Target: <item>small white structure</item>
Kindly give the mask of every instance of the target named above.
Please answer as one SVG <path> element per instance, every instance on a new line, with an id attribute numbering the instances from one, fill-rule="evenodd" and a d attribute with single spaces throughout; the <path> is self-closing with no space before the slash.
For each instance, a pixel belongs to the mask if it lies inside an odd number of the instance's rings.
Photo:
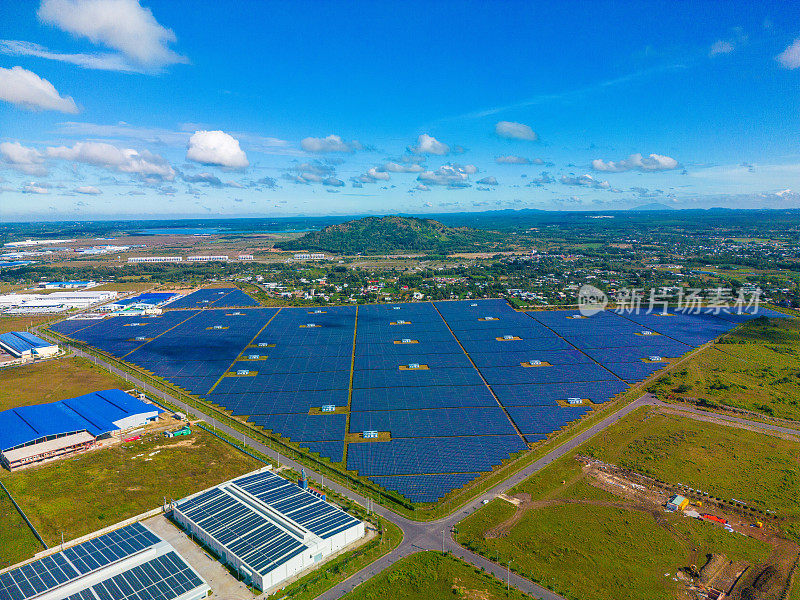
<path id="1" fill-rule="evenodd" d="M 362 432 L 362 438 L 367 439 L 373 439 L 378 438 L 378 431 L 372 430 L 366 430 Z"/>
<path id="2" fill-rule="evenodd" d="M 531 361 L 530 359 L 528 364 L 534 366 L 538 366 L 542 365 L 542 361 L 537 359 L 532 359 Z"/>
<path id="3" fill-rule="evenodd" d="M 571 398 L 567 398 L 567 403 L 571 405 L 576 405 L 583 404 L 583 400 L 581 398 L 577 397 L 569 397 Z"/>
<path id="4" fill-rule="evenodd" d="M 328 404 L 329 405 L 322 405 L 321 410 L 321 412 L 334 412 L 337 406 Z"/>
<path id="5" fill-rule="evenodd" d="M 326 257 L 324 253 L 297 253 L 292 257 L 296 260 L 324 260 Z"/>
<path id="6" fill-rule="evenodd" d="M 649 361 L 654 362 L 659 362 L 663 361 L 663 357 L 657 355 L 653 355 L 648 357 Z"/>

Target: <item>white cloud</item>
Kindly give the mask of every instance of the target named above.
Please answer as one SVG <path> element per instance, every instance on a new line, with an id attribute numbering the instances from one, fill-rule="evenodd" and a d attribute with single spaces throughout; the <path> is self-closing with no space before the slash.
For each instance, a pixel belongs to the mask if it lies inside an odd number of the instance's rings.
<path id="1" fill-rule="evenodd" d="M 800 67 L 800 38 L 798 38 L 781 53 L 775 58 L 786 68 L 792 70 Z"/>
<path id="2" fill-rule="evenodd" d="M 103 194 L 101 190 L 95 186 L 82 186 L 74 188 L 74 192 L 82 194 L 91 195 L 98 195 Z"/>
<path id="3" fill-rule="evenodd" d="M 498 182 L 495 176 L 488 176 L 476 181 L 476 184 L 481 185 L 489 185 L 493 186 L 498 185 Z"/>
<path id="4" fill-rule="evenodd" d="M 30 175 L 45 175 L 47 170 L 44 164 L 44 159 L 40 152 L 35 149 L 24 146 L 17 142 L 4 142 L 0 144 L 0 157 L 5 164 L 18 171 Z"/>
<path id="5" fill-rule="evenodd" d="M 41 78 L 34 73 L 18 66 L 8 69 L 0 67 L 0 99 L 11 103 L 28 110 L 52 110 L 67 113 L 78 113 L 78 108 L 71 96 L 62 96 L 48 80 Z"/>
<path id="6" fill-rule="evenodd" d="M 408 150 L 416 154 L 422 154 L 445 155 L 450 152 L 449 146 L 439 141 L 433 137 L 427 134 L 421 134 L 418 138 L 416 146 L 409 147 Z"/>
<path id="7" fill-rule="evenodd" d="M 430 189 L 431 188 L 422 183 L 420 183 L 413 189 L 416 189 L 418 191 L 429 191 Z"/>
<path id="8" fill-rule="evenodd" d="M 531 164 L 531 161 L 527 158 L 519 156 L 511 155 L 503 155 L 505 156 L 500 156 L 495 159 L 496 163 L 501 164 L 511 164 L 526 165 Z"/>
<path id="9" fill-rule="evenodd" d="M 723 40 L 717 40 L 711 47 L 709 53 L 711 57 L 722 54 L 727 54 L 733 52 L 735 48 L 733 44 L 729 41 Z"/>
<path id="10" fill-rule="evenodd" d="M 414 163 L 406 163 L 402 164 L 392 161 L 384 163 L 380 168 L 382 170 L 395 173 L 418 173 L 424 171 L 424 169 L 420 164 Z"/>
<path id="11" fill-rule="evenodd" d="M 677 160 L 668 156 L 652 154 L 644 158 L 640 153 L 632 154 L 626 159 L 619 161 L 604 161 L 600 159 L 596 159 L 592 161 L 592 168 L 597 171 L 612 172 L 620 172 L 632 170 L 638 170 L 644 172 L 650 172 L 676 169 L 680 166 Z"/>
<path id="12" fill-rule="evenodd" d="M 344 141 L 340 136 L 334 135 L 330 135 L 324 138 L 306 137 L 301 142 L 301 146 L 306 152 L 321 153 L 351 153 L 363 148 L 362 144 L 356 140 L 348 142 Z"/>
<path id="13" fill-rule="evenodd" d="M 245 152 L 241 150 L 238 140 L 223 131 L 197 131 L 190 137 L 186 155 L 186 159 L 207 165 L 216 165 L 236 169 L 242 169 L 250 166 Z"/>
<path id="14" fill-rule="evenodd" d="M 43 185 L 38 184 L 34 182 L 30 182 L 30 183 L 23 186 L 21 190 L 23 193 L 36 194 L 49 194 L 49 188 Z"/>
<path id="15" fill-rule="evenodd" d="M 158 70 L 171 64 L 187 62 L 186 58 L 181 56 L 168 47 L 177 40 L 174 32 L 158 23 L 149 9 L 141 6 L 139 0 L 43 0 L 37 14 L 41 21 L 59 28 L 78 37 L 83 37 L 95 44 L 103 45 L 120 52 L 125 60 L 120 62 L 121 70 L 138 70 L 145 71 Z M 84 55 L 81 66 L 93 68 L 112 68 L 114 59 L 108 55 Z M 66 61 L 79 64 L 74 55 L 65 55 L 74 59 Z M 66 60 L 57 54 L 50 58 Z"/>
<path id="16" fill-rule="evenodd" d="M 48 147 L 46 153 L 48 157 L 83 163 L 118 171 L 124 173 L 138 175 L 146 179 L 157 179 L 172 180 L 175 174 L 174 170 L 164 158 L 145 150 L 140 153 L 133 149 L 121 149 L 109 144 L 100 142 L 77 142 L 71 147 Z"/>
<path id="17" fill-rule="evenodd" d="M 344 181 L 334 177 L 329 177 L 322 180 L 323 185 L 327 186 L 338 187 L 344 187 L 345 185 Z"/>
<path id="18" fill-rule="evenodd" d="M 388 181 L 390 178 L 390 174 L 384 171 L 380 171 L 377 167 L 371 167 L 367 172 L 367 176 L 375 180 L 379 180 Z"/>
<path id="19" fill-rule="evenodd" d="M 469 179 L 468 173 L 463 168 L 456 165 L 444 165 L 435 171 L 426 171 L 420 174 L 417 179 L 422 183 L 428 185 L 442 185 L 452 187 L 469 187 L 468 179 Z"/>
<path id="20" fill-rule="evenodd" d="M 530 126 L 522 123 L 506 121 L 501 121 L 496 124 L 495 129 L 496 134 L 504 138 L 531 141 L 535 141 L 538 139 L 538 135 L 534 132 Z"/>
<path id="21" fill-rule="evenodd" d="M 611 190 L 611 187 L 608 181 L 597 180 L 588 174 L 586 174 L 579 176 L 565 175 L 560 178 L 560 182 L 564 185 L 586 187 L 605 190 Z"/>
<path id="22" fill-rule="evenodd" d="M 93 54 L 79 53 L 65 53 L 53 52 L 42 46 L 31 42 L 15 40 L 0 40 L 0 53 L 15 56 L 29 56 L 65 62 L 89 69 L 117 71 L 136 71 L 126 61 L 123 56 L 113 53 L 97 53 Z"/>

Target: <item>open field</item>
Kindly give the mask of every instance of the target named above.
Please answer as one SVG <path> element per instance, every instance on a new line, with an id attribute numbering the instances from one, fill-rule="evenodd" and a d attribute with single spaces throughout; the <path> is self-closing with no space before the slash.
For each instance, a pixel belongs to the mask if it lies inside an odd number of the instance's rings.
<path id="1" fill-rule="evenodd" d="M 64 357 L 7 369 L 2 374 L 3 384 L 0 388 L 0 411 L 16 407 L 51 402 L 100 390 L 114 388 L 129 389 L 130 385 L 102 368 L 85 359 L 76 357 Z"/>
<path id="2" fill-rule="evenodd" d="M 431 551 L 417 553 L 399 560 L 390 568 L 360 586 L 356 590 L 342 597 L 346 600 L 435 600 L 446 598 L 465 598 L 479 600 L 491 600 L 503 598 L 521 599 L 530 597 L 513 588 L 508 595 L 504 584 L 493 577 L 455 558 Z"/>
<path id="3" fill-rule="evenodd" d="M 0 477 L 47 543 L 60 541 L 62 531 L 67 541 L 160 506 L 164 499 L 178 499 L 253 470 L 263 465 L 200 429 L 194 427 L 192 436 L 169 439 L 151 434 L 142 440 L 117 445 L 15 473 L 1 472 Z"/>
<path id="4" fill-rule="evenodd" d="M 24 331 L 30 327 L 40 325 L 55 320 L 60 320 L 64 316 L 44 315 L 38 316 L 4 316 L 0 317 L 0 333 L 5 333 L 11 331 Z"/>
<path id="5" fill-rule="evenodd" d="M 43 549 L 4 491 L 0 490 L 0 510 L 2 515 L 2 525 L 0 529 L 0 570 L 29 557 Z"/>
<path id="6" fill-rule="evenodd" d="M 786 419 L 800 420 L 800 393 L 797 386 L 800 381 L 800 319 L 768 319 L 758 318 L 725 335 L 713 346 L 684 363 L 683 368 L 659 378 L 650 388 L 661 398 L 677 397 L 703 400 L 710 405 L 725 405 L 755 411 Z"/>
<path id="7" fill-rule="evenodd" d="M 513 558 L 517 572 L 571 599 L 614 600 L 621 598 L 647 600 L 685 598 L 685 585 L 675 580 L 678 571 L 693 565 L 701 567 L 712 552 L 734 561 L 745 561 L 755 566 L 779 561 L 783 574 L 797 552 L 796 545 L 779 540 L 780 529 L 769 527 L 759 539 L 728 533 L 722 527 L 662 511 L 661 507 L 598 487 L 574 456 L 589 453 L 603 460 L 630 467 L 642 467 L 634 459 L 645 460 L 644 465 L 657 464 L 661 470 L 654 475 L 668 482 L 686 484 L 705 489 L 725 483 L 728 496 L 748 501 L 747 491 L 756 492 L 761 481 L 764 500 L 796 515 L 796 488 L 798 444 L 773 437 L 658 413 L 657 409 L 647 408 L 638 410 L 608 429 L 601 439 L 587 443 L 509 491 L 522 508 L 498 498 L 458 525 L 458 540 L 466 546 L 504 564 Z M 649 461 L 645 461 L 656 448 L 662 452 Z M 641 445 L 640 438 L 654 438 L 649 445 Z M 772 462 L 760 467 L 768 454 Z"/>
<path id="8" fill-rule="evenodd" d="M 601 440 L 594 440 L 585 447 L 585 454 L 672 483 L 681 483 L 727 500 L 734 498 L 756 507 L 774 511 L 780 515 L 800 517 L 800 497 L 797 492 L 800 481 L 800 443 L 739 428 L 727 427 L 689 419 L 651 409 L 640 409 L 608 430 Z"/>

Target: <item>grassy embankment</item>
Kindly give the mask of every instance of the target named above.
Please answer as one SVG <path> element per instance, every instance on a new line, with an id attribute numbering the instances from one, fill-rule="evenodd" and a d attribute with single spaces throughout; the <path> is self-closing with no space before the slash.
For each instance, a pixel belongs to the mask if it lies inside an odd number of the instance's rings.
<path id="1" fill-rule="evenodd" d="M 591 454 L 605 461 L 642 470 L 665 481 L 690 485 L 724 498 L 735 498 L 770 507 L 794 519 L 800 505 L 796 492 L 800 468 L 796 460 L 800 444 L 752 432 L 661 414 L 653 408 L 641 408 L 607 430 L 601 439 L 591 440 L 509 491 L 513 494 L 528 493 L 534 505 L 519 516 L 503 536 L 485 538 L 485 534 L 515 516 L 516 507 L 502 500 L 495 500 L 459 525 L 458 541 L 489 557 L 505 563 L 513 559 L 512 569 L 571 599 L 614 600 L 621 598 L 648 600 L 674 598 L 679 584 L 672 580 L 679 568 L 703 564 L 708 553 L 722 553 L 731 559 L 762 563 L 772 551 L 770 545 L 750 538 L 725 532 L 723 528 L 676 515 L 632 509 L 619 497 L 586 483 L 576 453 Z"/>
<path id="2" fill-rule="evenodd" d="M 465 598 L 478 600 L 521 599 L 530 597 L 520 591 L 513 588 L 507 594 L 505 584 L 494 577 L 454 557 L 436 552 L 419 552 L 399 560 L 390 568 L 374 577 L 343 597 L 343 600 L 429 600 L 449 598 Z"/>
<path id="3" fill-rule="evenodd" d="M 166 499 L 178 499 L 261 467 L 261 463 L 199 429 L 195 429 L 190 437 L 167 439 L 154 433 L 141 440 L 92 451 L 78 456 L 13 473 L 0 472 L 0 478 L 48 545 L 60 542 L 62 531 L 66 540 L 73 539 L 158 507 Z M 30 556 L 39 550 L 34 538 L 33 543 L 25 545 Z"/>

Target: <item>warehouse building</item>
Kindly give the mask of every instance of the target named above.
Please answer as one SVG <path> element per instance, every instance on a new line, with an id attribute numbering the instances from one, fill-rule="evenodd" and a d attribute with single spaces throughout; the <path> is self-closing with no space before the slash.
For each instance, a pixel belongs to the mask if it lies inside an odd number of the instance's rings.
<path id="1" fill-rule="evenodd" d="M 173 505 L 172 514 L 175 521 L 210 548 L 249 583 L 266 591 L 366 535 L 364 523 L 322 499 L 320 494 L 302 487 L 275 474 L 268 467 L 255 473 L 244 476 L 182 500 Z"/>
<path id="2" fill-rule="evenodd" d="M 162 411 L 154 406 L 141 401 L 120 390 L 112 389 L 51 403 L 15 408 L 0 412 L 0 463 L 12 470 L 70 455 L 93 447 L 98 440 L 118 435 L 122 432 L 154 421 Z"/>
<path id="3" fill-rule="evenodd" d="M 198 600 L 207 596 L 211 588 L 168 542 L 163 540 L 138 522 L 61 550 L 15 568 L 0 573 L 0 600 Z"/>
<path id="4" fill-rule="evenodd" d="M 47 357 L 55 355 L 59 350 L 58 346 L 42 339 L 28 332 L 9 332 L 0 335 L 0 348 L 6 352 L 17 358 L 30 359 Z"/>
<path id="5" fill-rule="evenodd" d="M 85 309 L 95 304 L 108 301 L 117 297 L 117 291 L 65 291 L 46 294 L 12 294 L 0 295 L 0 311 L 10 314 L 41 314 L 56 313 L 74 309 Z"/>

